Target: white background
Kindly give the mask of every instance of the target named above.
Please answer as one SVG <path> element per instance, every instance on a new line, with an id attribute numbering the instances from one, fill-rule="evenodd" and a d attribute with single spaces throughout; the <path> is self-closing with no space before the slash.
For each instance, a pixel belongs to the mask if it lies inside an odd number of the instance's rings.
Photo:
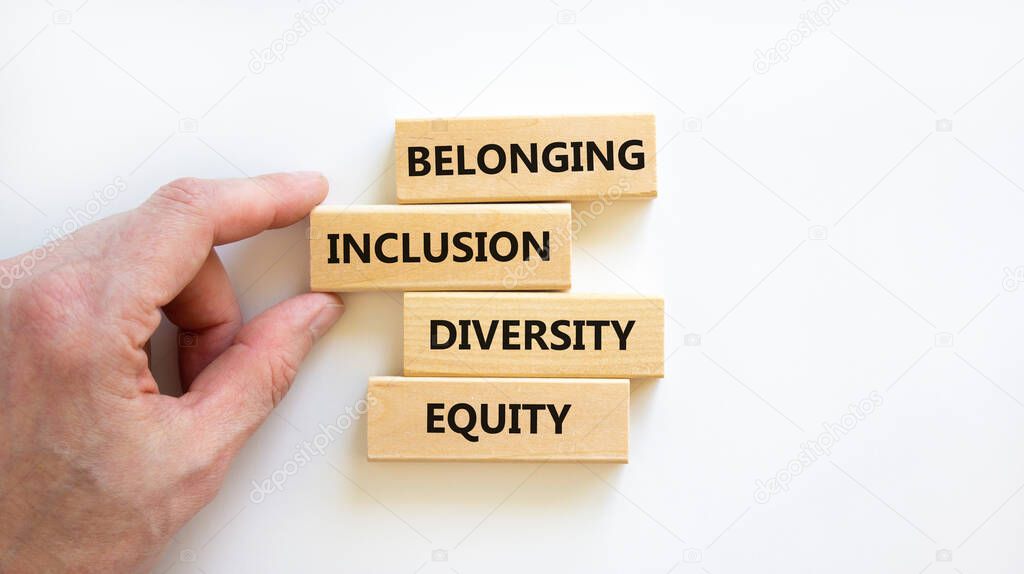
<path id="1" fill-rule="evenodd" d="M 371 464 L 365 461 L 366 423 L 360 419 L 259 504 L 249 492 L 363 396 L 368 375 L 400 373 L 400 297 L 386 292 L 348 296 L 348 315 L 311 354 L 292 391 L 238 458 L 219 497 L 178 534 L 155 571 L 181 572 L 642 572 L 1015 572 L 1024 568 L 1024 359 L 1024 284 L 1024 213 L 1023 12 L 1016 2 L 687 2 L 673 3 L 543 0 L 502 4 L 347 1 L 289 44 L 275 44 L 313 2 L 139 2 L 24 0 L 0 8 L 0 257 L 31 249 L 113 181 L 127 185 L 99 216 L 134 207 L 161 184 L 179 176 L 230 177 L 278 170 L 320 169 L 331 179 L 330 203 L 394 203 L 394 118 L 651 111 L 657 114 L 659 197 L 651 202 L 613 205 L 578 237 L 572 278 L 580 291 L 665 293 L 667 377 L 632 385 L 630 464 Z M 222 249 L 247 318 L 307 286 L 307 252 L 301 224 Z M 756 481 L 770 479 L 873 390 L 883 404 L 843 433 L 828 455 L 795 465 L 787 487 L 764 503 L 755 500 Z M 164 326 L 155 340 L 156 368 L 163 382 L 174 377 L 174 334 Z M 250 69 L 251 51 L 285 47 L 258 72 Z M 756 52 L 787 50 L 787 60 L 755 68 Z M 801 25 L 808 10 L 829 19 Z"/>

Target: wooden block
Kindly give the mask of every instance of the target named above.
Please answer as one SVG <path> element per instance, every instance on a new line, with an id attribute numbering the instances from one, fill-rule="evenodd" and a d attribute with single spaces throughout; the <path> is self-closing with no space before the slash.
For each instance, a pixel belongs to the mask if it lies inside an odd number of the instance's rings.
<path id="1" fill-rule="evenodd" d="M 566 203 L 545 204 L 450 205 L 424 206 L 320 206 L 312 211 L 310 222 L 311 289 L 315 291 L 415 290 L 527 290 L 566 289 L 570 287 L 571 231 L 571 207 Z"/>
<path id="2" fill-rule="evenodd" d="M 575 377 L 662 377 L 664 370 L 664 304 L 662 298 L 624 295 L 599 295 L 564 293 L 524 293 L 470 292 L 466 293 L 406 293 L 404 300 L 404 348 L 403 363 L 405 375 Z"/>
<path id="3" fill-rule="evenodd" d="M 396 177 L 398 203 L 521 202 L 568 200 L 572 201 L 652 198 L 656 196 L 655 120 L 653 115 L 611 115 L 607 116 L 578 116 L 413 120 L 396 120 Z"/>
<path id="4" fill-rule="evenodd" d="M 624 379 L 441 378 L 372 377 L 368 389 L 368 460 L 564 461 L 628 462 L 629 381 Z"/>

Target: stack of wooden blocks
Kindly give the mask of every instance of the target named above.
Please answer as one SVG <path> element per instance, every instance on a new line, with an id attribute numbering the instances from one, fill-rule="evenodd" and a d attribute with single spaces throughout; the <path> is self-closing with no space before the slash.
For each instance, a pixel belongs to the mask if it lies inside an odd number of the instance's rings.
<path id="1" fill-rule="evenodd" d="M 429 120 L 396 121 L 397 206 L 320 206 L 310 216 L 311 289 L 318 291 L 404 290 L 404 376 L 372 377 L 368 386 L 368 459 L 373 460 L 538 460 L 628 462 L 630 379 L 664 376 L 664 316 L 661 296 L 568 293 L 573 237 L 615 201 L 656 197 L 655 129 L 652 115 Z M 570 202 L 579 202 L 575 215 Z"/>

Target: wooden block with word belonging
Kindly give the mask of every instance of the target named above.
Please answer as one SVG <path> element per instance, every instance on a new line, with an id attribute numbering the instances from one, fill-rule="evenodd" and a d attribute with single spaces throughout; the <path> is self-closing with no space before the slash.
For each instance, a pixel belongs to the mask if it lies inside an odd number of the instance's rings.
<path id="1" fill-rule="evenodd" d="M 435 205 L 427 206 L 321 206 L 314 209 L 310 217 L 311 288 L 315 291 L 420 290 L 557 290 L 570 288 L 571 232 L 571 207 L 566 203 L 544 204 Z"/>
<path id="2" fill-rule="evenodd" d="M 622 379 L 443 378 L 372 377 L 368 387 L 368 459 L 374 460 L 562 461 L 628 462 L 629 380 Z"/>
<path id="3" fill-rule="evenodd" d="M 463 292 L 459 293 L 406 293 L 404 300 L 404 343 L 403 366 L 405 375 L 573 377 L 662 377 L 664 370 L 664 303 L 662 297 L 560 293 Z"/>
<path id="4" fill-rule="evenodd" d="M 654 115 L 609 115 L 604 116 L 508 117 L 504 118 L 396 120 L 396 183 L 398 203 L 445 203 L 616 200 L 656 197 L 655 124 Z"/>

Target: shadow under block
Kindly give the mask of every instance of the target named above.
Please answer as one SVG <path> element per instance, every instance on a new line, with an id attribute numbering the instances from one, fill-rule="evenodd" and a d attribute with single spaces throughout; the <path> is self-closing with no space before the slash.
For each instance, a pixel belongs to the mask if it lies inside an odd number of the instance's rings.
<path id="1" fill-rule="evenodd" d="M 403 316 L 404 336 L 403 369 L 406 376 L 444 375 L 448 376 L 601 377 L 645 378 L 664 376 L 664 302 L 661 297 L 560 293 L 463 292 L 459 293 L 407 293 L 404 297 Z"/>
<path id="2" fill-rule="evenodd" d="M 570 204 L 566 203 L 540 204 L 435 205 L 423 206 L 319 206 L 310 215 L 310 257 L 311 289 L 315 291 L 416 290 L 556 290 L 569 289 L 572 245 Z"/>
<path id="3" fill-rule="evenodd" d="M 443 378 L 371 377 L 368 387 L 368 460 L 562 461 L 628 462 L 629 380 L 622 379 Z"/>
<path id="4" fill-rule="evenodd" d="M 399 203 L 445 203 L 563 201 L 642 199 L 656 197 L 655 118 L 649 115 L 519 117 L 467 119 L 397 120 L 395 137 L 397 198 Z"/>

